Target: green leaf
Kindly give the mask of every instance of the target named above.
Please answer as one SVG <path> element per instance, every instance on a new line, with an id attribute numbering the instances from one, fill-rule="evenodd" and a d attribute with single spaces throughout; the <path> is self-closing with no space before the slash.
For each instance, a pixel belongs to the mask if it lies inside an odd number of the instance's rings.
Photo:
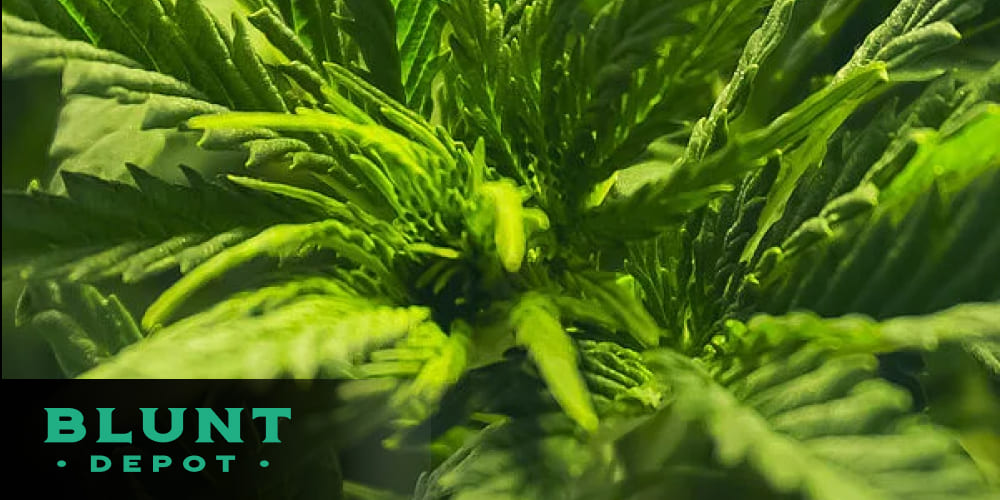
<path id="1" fill-rule="evenodd" d="M 278 14 L 265 7 L 248 16 L 248 20 L 268 38 L 266 39 L 289 60 L 302 62 L 315 70 L 320 68 L 319 63 L 301 39 L 297 37 L 293 27 L 286 25 Z"/>
<path id="2" fill-rule="evenodd" d="M 286 23 L 290 23 L 294 31 L 318 61 L 327 61 L 340 62 L 343 56 L 341 34 L 336 28 L 334 17 L 337 11 L 337 2 L 333 0 L 289 0 L 288 5 Z"/>
<path id="3" fill-rule="evenodd" d="M 756 259 L 768 248 L 778 245 L 807 219 L 820 214 L 824 205 L 862 185 L 885 186 L 896 176 L 913 156 L 917 148 L 913 138 L 926 134 L 928 128 L 943 127 L 948 130 L 953 130 L 971 117 L 978 116 L 974 110 L 992 98 L 989 89 L 999 74 L 997 67 L 963 84 L 952 75 L 947 75 L 928 85 L 920 95 L 901 111 L 896 111 L 898 100 L 894 98 L 877 109 L 877 118 L 858 127 L 844 126 L 832 138 L 821 168 L 813 168 L 804 175 L 789 199 L 789 206 L 782 217 L 766 234 L 757 250 Z"/>
<path id="4" fill-rule="evenodd" d="M 333 219 L 306 224 L 292 224 L 273 226 L 245 241 L 223 250 L 192 270 L 159 297 L 147 310 L 142 320 L 143 327 L 148 330 L 156 328 L 171 318 L 176 309 L 195 292 L 233 269 L 258 257 L 265 256 L 280 258 L 299 256 L 317 249 L 328 248 L 355 263 L 366 267 L 387 279 L 391 279 L 385 264 L 370 253 L 375 250 L 377 242 L 363 232 L 351 228 L 342 222 Z"/>
<path id="5" fill-rule="evenodd" d="M 868 35 L 854 53 L 852 59 L 841 69 L 839 74 L 844 74 L 856 66 L 862 65 L 874 60 L 884 60 L 890 69 L 895 69 L 957 42 L 961 37 L 951 24 L 970 18 L 979 12 L 983 4 L 981 0 L 964 1 L 952 0 L 941 0 L 934 2 L 926 2 L 918 0 L 902 0 L 893 10 L 885 20 Z"/>
<path id="6" fill-rule="evenodd" d="M 366 80 L 396 100 L 402 102 L 406 100 L 401 73 L 401 63 L 399 50 L 397 46 L 397 22 L 392 2 L 388 0 L 344 0 L 344 4 L 348 7 L 351 17 L 340 21 L 341 28 L 353 38 L 358 47 L 363 58 L 363 68 L 356 68 L 358 73 L 364 75 Z"/>
<path id="7" fill-rule="evenodd" d="M 881 193 L 881 199 L 886 202 L 909 193 L 919 193 L 927 190 L 935 181 L 964 186 L 970 179 L 980 176 L 988 169 L 1000 167 L 1000 145 L 988 139 L 996 136 L 1000 129 L 1000 105 L 990 104 L 983 108 L 957 132 L 950 134 L 933 131 L 920 131 L 913 134 L 919 150 L 906 166 Z"/>
<path id="8" fill-rule="evenodd" d="M 636 351 L 622 347 L 614 342 L 598 342 L 585 340 L 579 342 L 581 349 L 581 363 L 584 379 L 598 402 L 601 396 L 609 401 L 610 412 L 635 412 L 638 406 L 638 413 L 659 408 L 663 400 L 664 388 L 658 385 L 653 374 L 646 366 L 641 355 Z"/>
<path id="9" fill-rule="evenodd" d="M 3 8 L 4 14 L 11 14 L 25 20 L 34 21 L 49 27 L 54 31 L 69 39 L 78 40 L 88 40 L 87 35 L 74 20 L 58 2 L 33 2 L 26 0 L 12 0 L 4 3 Z"/>
<path id="10" fill-rule="evenodd" d="M 440 38 L 444 23 L 436 0 L 394 0 L 397 29 L 396 41 L 399 51 L 401 74 L 406 100 L 410 108 L 419 111 L 425 110 L 431 101 L 431 80 L 436 73 L 439 62 Z"/>
<path id="11" fill-rule="evenodd" d="M 748 95 L 759 68 L 778 46 L 787 31 L 791 15 L 795 4 L 794 0 L 786 0 L 773 3 L 762 25 L 749 37 L 732 77 L 717 98 L 708 116 L 698 121 L 692 131 L 685 155 L 687 161 L 699 161 L 706 157 L 713 147 L 719 147 L 717 139 L 720 127 L 724 127 L 729 116 L 734 116 L 741 110 L 739 105 Z"/>
<path id="12" fill-rule="evenodd" d="M 177 50 L 170 50 L 169 44 L 174 41 L 168 34 L 169 30 L 165 13 L 160 3 L 149 0 L 143 0 L 137 5 L 131 5 L 119 1 L 59 0 L 63 7 L 87 35 L 91 42 L 96 46 L 122 53 L 142 63 L 145 67 L 173 75 L 183 79 L 187 76 L 187 68 Z"/>
<path id="13" fill-rule="evenodd" d="M 342 143 L 358 148 L 363 154 L 346 154 L 340 163 L 332 159 L 322 173 L 329 174 L 339 173 L 360 183 L 365 196 L 384 204 L 373 209 L 380 215 L 390 209 L 399 217 L 411 210 L 429 219 L 443 216 L 440 212 L 454 210 L 454 198 L 440 197 L 441 184 L 454 175 L 452 152 L 430 150 L 419 142 L 387 127 L 371 123 L 370 117 L 361 123 L 339 115 L 300 108 L 296 115 L 277 113 L 229 113 L 199 116 L 187 121 L 190 127 L 224 132 L 245 130 L 252 135 L 250 140 L 269 138 L 264 128 L 279 130 L 320 132 L 329 134 Z M 439 141 L 423 136 L 437 147 L 443 148 Z M 245 139 L 236 134 L 234 142 L 243 143 Z M 350 192 L 342 192 L 341 196 L 350 200 Z M 444 232 L 449 230 L 438 223 L 437 229 Z M 439 156 L 434 153 L 445 153 L 449 156 Z M 415 135 L 421 132 L 411 129 Z M 437 165 L 444 168 L 430 168 Z"/>
<path id="14" fill-rule="evenodd" d="M 630 336 L 643 347 L 653 347 L 659 344 L 660 338 L 664 333 L 660 327 L 631 290 L 626 290 L 618 284 L 615 275 L 592 273 L 577 276 L 569 275 L 568 280 L 573 287 L 578 289 L 587 299 L 597 306 L 594 310 L 605 313 L 613 317 L 619 330 Z"/>
<path id="15" fill-rule="evenodd" d="M 511 312 L 510 321 L 515 331 L 516 343 L 526 348 L 555 399 L 569 416 L 586 431 L 592 432 L 597 429 L 598 419 L 579 368 L 577 351 L 572 341 L 560 323 L 557 310 L 553 304 L 542 296 L 526 296 L 521 299 Z"/>
<path id="16" fill-rule="evenodd" d="M 229 379 L 263 379 L 288 375 L 298 378 L 327 377 L 354 377 L 356 373 L 353 368 L 365 353 L 402 337 L 428 317 L 428 310 L 417 307 L 393 307 L 374 304 L 366 300 L 338 295 L 310 294 L 291 299 L 281 304 L 235 317 L 230 314 L 218 318 L 222 311 L 252 300 L 255 294 L 266 294 L 269 290 L 263 289 L 218 304 L 214 308 L 158 331 L 147 340 L 133 345 L 110 360 L 83 374 L 83 378 L 175 378 L 179 372 L 194 378 Z"/>
<path id="17" fill-rule="evenodd" d="M 969 341 L 964 344 L 965 350 L 976 359 L 991 373 L 995 376 L 1000 376 L 1000 340 L 992 341 Z"/>
<path id="18" fill-rule="evenodd" d="M 160 2 L 153 0 L 126 1 L 114 0 L 60 0 L 61 5 L 87 35 L 93 45 L 115 51 L 130 57 L 148 69 L 169 75 L 193 85 L 209 95 L 214 103 L 232 105 L 231 95 L 210 62 L 203 59 L 186 38 L 193 35 L 204 36 L 208 39 L 216 38 L 215 27 L 212 23 L 203 22 L 197 25 L 199 31 L 184 33 L 176 21 L 169 16 Z M 192 12 L 182 4 L 174 13 L 190 16 Z M 241 84 L 237 80 L 229 79 L 230 83 Z M 216 53 L 222 47 L 216 43 Z M 188 22 L 187 27 L 196 26 Z"/>
<path id="19" fill-rule="evenodd" d="M 173 131 L 143 130 L 149 126 L 170 127 L 195 114 L 220 111 L 226 108 L 206 102 L 202 92 L 188 84 L 165 74 L 144 70 L 134 61 L 117 53 L 95 48 L 83 42 L 63 39 L 35 23 L 26 22 L 4 13 L 4 77 L 20 77 L 55 74 L 60 76 L 62 97 L 59 119 L 51 146 L 52 168 L 38 169 L 36 175 L 44 182 L 53 179 L 52 190 L 61 191 L 59 170 L 81 171 L 111 179 L 124 180 L 129 178 L 123 163 L 133 161 L 169 179 L 178 179 L 176 164 L 181 161 L 205 173 L 218 172 L 220 165 L 233 160 L 233 155 L 197 151 L 192 136 Z"/>
<path id="20" fill-rule="evenodd" d="M 797 494 L 810 499 L 872 498 L 980 498 L 989 493 L 982 477 L 949 433 L 907 413 L 911 402 L 905 392 L 875 378 L 876 358 L 866 355 L 832 357 L 815 347 L 808 347 L 750 365 L 737 377 L 727 377 L 723 384 L 713 381 L 706 371 L 689 359 L 667 351 L 651 352 L 648 358 L 658 376 L 671 387 L 674 398 L 664 419 L 654 420 L 631 436 L 635 446 L 632 459 L 645 471 L 670 466 L 677 448 L 663 447 L 690 423 L 710 439 L 713 459 L 725 472 L 744 463 L 777 494 Z M 741 488 L 739 476 L 731 476 L 730 488 Z"/>
<path id="21" fill-rule="evenodd" d="M 3 221 L 5 307 L 23 295 L 15 314 L 4 314 L 4 376 L 59 362 L 70 375 L 99 378 L 340 378 L 316 422 L 323 463 L 273 485 L 288 494 L 310 490 L 309 475 L 322 478 L 315 494 L 388 499 L 416 484 L 415 498 L 578 500 L 688 498 L 992 498 L 997 467 L 996 392 L 1000 258 L 1000 152 L 996 147 L 1000 75 L 995 31 L 998 5 L 980 0 L 676 0 L 236 0 L 9 0 L 3 5 L 3 78 L 19 80 L 5 96 L 5 122 L 21 130 L 5 135 Z M 55 130 L 35 130 L 32 103 L 50 99 L 60 112 Z M 21 96 L 37 78 L 59 85 L 56 96 Z M 354 465 L 373 460 L 393 466 L 391 475 L 368 475 Z M 10 140 L 52 145 L 28 158 Z M 147 311 L 140 330 L 125 307 Z"/>
<path id="22" fill-rule="evenodd" d="M 17 310 L 18 322 L 45 338 L 51 347 L 60 366 L 67 377 L 74 377 L 106 361 L 123 348 L 142 339 L 139 329 L 129 312 L 114 295 L 103 295 L 93 287 L 85 285 L 67 284 L 60 285 L 54 282 L 43 282 L 28 288 L 19 300 Z"/>
<path id="23" fill-rule="evenodd" d="M 205 71 L 210 67 L 227 93 L 232 107 L 239 109 L 259 109 L 261 105 L 235 64 L 231 53 L 229 35 L 223 32 L 207 9 L 197 0 L 177 0 L 174 15 L 181 33 L 189 45 L 197 48 L 204 61 Z"/>
<path id="24" fill-rule="evenodd" d="M 946 343 L 972 345 L 1000 341 L 1000 303 L 966 303 L 928 315 L 895 317 L 879 322 L 862 315 L 850 315 L 837 318 L 822 318 L 809 312 L 793 312 L 783 316 L 756 315 L 744 326 L 738 323 L 731 324 L 728 339 L 717 347 L 728 353 L 764 352 L 787 343 L 806 342 L 840 352 L 885 353 L 907 349 L 933 350 Z"/>
<path id="25" fill-rule="evenodd" d="M 816 167 L 826 154 L 826 144 L 828 139 L 850 114 L 867 98 L 871 96 L 872 90 L 869 86 L 866 92 L 862 91 L 854 98 L 832 91 L 827 95 L 833 99 L 827 103 L 839 101 L 841 105 L 828 109 L 828 115 L 822 119 L 814 116 L 813 128 L 803 144 L 791 153 L 786 161 L 781 161 L 782 167 L 760 215 L 756 232 L 745 247 L 741 260 L 749 260 L 757 248 L 759 241 L 764 235 L 781 216 L 789 198 L 798 182 L 807 169 Z M 876 78 L 885 79 L 884 69 L 876 65 L 865 72 Z M 771 128 L 787 115 L 783 115 L 771 123 Z M 821 96 L 822 91 L 809 98 Z"/>
<path id="26" fill-rule="evenodd" d="M 478 432 L 445 461 L 429 473 L 420 478 L 413 498 L 423 500 L 441 499 L 468 500 L 480 498 L 535 500 L 558 498 L 581 498 L 606 490 L 611 481 L 608 447 L 599 448 L 582 441 L 572 434 L 571 423 L 560 415 L 544 415 L 538 419 L 496 423 Z"/>
<path id="27" fill-rule="evenodd" d="M 618 199 L 608 201 L 592 211 L 588 221 L 590 228 L 603 236 L 621 239 L 638 239 L 679 220 L 690 211 L 704 205 L 718 194 L 731 191 L 731 183 L 749 171 L 764 165 L 761 159 L 775 151 L 794 147 L 804 140 L 808 158 L 809 146 L 818 148 L 849 115 L 855 106 L 872 97 L 887 80 L 884 67 L 877 63 L 859 69 L 845 78 L 824 88 L 762 128 L 734 138 L 726 146 L 698 162 L 679 161 L 669 165 L 663 165 L 661 174 Z M 633 217 L 635 213 L 656 213 L 660 216 L 654 219 Z M 781 205 L 781 197 L 774 196 L 768 203 Z M 781 185 L 787 190 L 795 185 L 790 181 Z M 807 160 L 794 165 L 799 169 L 807 165 Z M 796 174 L 787 174 L 790 179 L 797 179 Z"/>
<path id="28" fill-rule="evenodd" d="M 140 64 L 125 56 L 115 52 L 97 48 L 84 42 L 72 40 L 66 40 L 39 24 L 23 20 L 3 12 L 3 73 L 10 77 L 27 76 L 44 72 L 53 72 L 59 70 L 72 59 L 109 63 L 136 69 L 142 68 Z"/>
<path id="29" fill-rule="evenodd" d="M 90 175 L 63 173 L 68 196 L 59 196 L 31 190 L 25 193 L 8 191 L 3 193 L 4 217 L 4 276 L 27 280 L 66 278 L 74 280 L 90 281 L 117 276 L 131 282 L 179 266 L 183 271 L 253 234 L 252 228 L 262 228 L 274 223 L 315 220 L 329 214 L 328 210 L 287 197 L 278 203 L 264 195 L 236 191 L 233 186 L 208 184 L 192 171 L 186 171 L 192 186 L 167 183 L 136 167 L 129 166 L 132 185 L 102 180 Z"/>
<path id="30" fill-rule="evenodd" d="M 853 218 L 839 218 L 833 208 L 803 224 L 802 228 L 785 241 L 769 269 L 755 273 L 761 289 L 759 308 L 774 313 L 805 306 L 828 316 L 859 311 L 880 318 L 903 314 L 920 314 L 942 309 L 961 302 L 993 300 L 997 297 L 995 283 L 1000 277 L 990 264 L 1000 256 L 996 238 L 983 236 L 982 228 L 990 226 L 988 220 L 997 209 L 994 202 L 1000 164 L 990 146 L 976 146 L 972 151 L 970 139 L 995 128 L 990 111 L 943 142 L 928 141 L 890 185 L 888 195 L 880 194 L 877 208 L 856 213 Z M 808 224 L 820 224 L 824 221 L 833 232 L 806 239 Z"/>
<path id="31" fill-rule="evenodd" d="M 436 411 L 446 391 L 450 389 L 462 378 L 469 366 L 470 351 L 472 346 L 467 325 L 456 325 L 448 336 L 434 323 L 426 322 L 416 328 L 403 340 L 391 348 L 374 352 L 371 357 L 374 362 L 363 366 L 364 374 L 371 375 L 378 373 L 400 375 L 413 369 L 413 379 L 394 394 L 391 403 L 400 410 L 404 419 L 418 422 L 424 420 Z"/>
<path id="32" fill-rule="evenodd" d="M 489 211 L 493 222 L 493 240 L 503 266 L 508 272 L 516 272 L 520 269 L 526 250 L 526 237 L 524 225 L 524 217 L 520 194 L 513 182 L 491 182 L 483 184 L 480 188 L 480 192 Z"/>

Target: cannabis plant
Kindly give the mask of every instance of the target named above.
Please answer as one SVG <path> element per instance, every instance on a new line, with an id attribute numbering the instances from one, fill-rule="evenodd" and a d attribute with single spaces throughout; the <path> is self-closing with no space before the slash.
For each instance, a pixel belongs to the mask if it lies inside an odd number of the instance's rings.
<path id="1" fill-rule="evenodd" d="M 245 0 L 233 6 L 189 0 L 8 0 L 3 3 L 3 79 L 55 78 L 62 95 L 46 164 L 30 167 L 32 181 L 3 191 L 4 313 L 23 335 L 44 337 L 64 376 L 88 378 L 341 378 L 339 425 L 349 440 L 384 429 L 386 454 L 427 450 L 434 466 L 409 482 L 415 499 L 621 499 L 782 497 L 838 500 L 995 498 L 1000 469 L 1000 229 L 1000 4 L 981 0 Z M 332 496 L 391 498 L 388 484 L 364 483 L 347 469 Z M 20 346 L 5 338 L 5 361 Z"/>

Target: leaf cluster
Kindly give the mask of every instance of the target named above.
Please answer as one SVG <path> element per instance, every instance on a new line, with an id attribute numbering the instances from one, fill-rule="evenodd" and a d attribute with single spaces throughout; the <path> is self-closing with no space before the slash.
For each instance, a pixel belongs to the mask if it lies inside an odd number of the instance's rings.
<path id="1" fill-rule="evenodd" d="M 355 443 L 382 431 L 389 453 L 427 452 L 434 467 L 407 481 L 415 498 L 579 499 L 692 497 L 895 498 L 990 498 L 998 484 L 1000 261 L 1000 61 L 997 5 L 981 0 L 675 0 L 242 0 L 227 10 L 198 0 L 11 0 L 3 5 L 3 79 L 55 79 L 62 97 L 47 168 L 36 168 L 29 186 L 3 186 L 4 323 L 45 339 L 64 376 L 88 378 L 335 378 L 345 406 L 330 418 L 340 440 L 331 451 L 347 462 Z M 964 415 L 932 389 L 948 384 L 991 388 L 976 393 L 980 415 Z M 348 476 L 331 497 L 395 498 L 391 484 L 364 484 Z M 944 353 L 964 364 L 960 375 L 941 373 Z"/>

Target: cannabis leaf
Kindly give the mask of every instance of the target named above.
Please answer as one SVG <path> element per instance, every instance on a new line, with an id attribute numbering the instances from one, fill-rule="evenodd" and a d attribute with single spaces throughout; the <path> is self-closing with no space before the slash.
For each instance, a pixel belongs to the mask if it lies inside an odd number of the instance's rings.
<path id="1" fill-rule="evenodd" d="M 723 375 L 726 385 L 717 385 L 702 369 L 670 353 L 657 354 L 651 363 L 676 392 L 670 418 L 678 423 L 658 421 L 656 425 L 692 425 L 709 435 L 714 445 L 713 456 L 722 467 L 734 467 L 745 462 L 778 492 L 800 492 L 807 498 L 935 498 L 985 495 L 978 470 L 964 457 L 948 433 L 908 415 L 909 394 L 873 377 L 877 362 L 873 356 L 860 354 L 829 358 L 822 356 L 823 348 L 806 347 L 759 366 L 744 366 Z M 633 459 L 643 472 L 670 465 L 672 448 L 637 445 Z M 649 430 L 639 428 L 635 440 Z M 912 481 L 916 474 L 924 480 Z M 663 488 L 655 484 L 644 488 Z"/>
<path id="2" fill-rule="evenodd" d="M 419 477 L 359 478 L 351 468 L 335 468 L 348 498 L 396 498 L 403 483 L 416 498 L 602 499 L 607 498 L 989 498 L 997 489 L 996 422 L 1000 299 L 1000 233 L 993 227 L 1000 208 L 1000 59 L 996 3 L 976 0 L 823 0 L 242 0 L 230 6 L 193 0 L 13 0 L 3 4 L 3 79 L 55 82 L 58 100 L 47 165 L 15 165 L 35 181 L 3 187 L 3 228 L 6 352 L 25 352 L 14 338 L 43 338 L 63 376 L 86 378 L 337 378 L 337 406 L 319 426 L 333 434 L 317 453 L 346 462 L 374 447 L 394 458 L 420 452 L 433 458 Z"/>

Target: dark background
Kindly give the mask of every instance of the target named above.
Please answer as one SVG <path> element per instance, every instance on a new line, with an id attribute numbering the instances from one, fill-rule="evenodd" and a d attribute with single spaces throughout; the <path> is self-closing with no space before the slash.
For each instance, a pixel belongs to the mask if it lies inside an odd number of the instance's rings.
<path id="1" fill-rule="evenodd" d="M 169 499 L 332 499 L 340 497 L 343 474 L 358 478 L 369 476 L 372 482 L 412 489 L 413 474 L 430 467 L 429 457 L 398 455 L 392 460 L 375 446 L 378 441 L 345 445 L 336 433 L 338 381 L 291 381 L 157 380 L 3 380 L 5 400 L 3 428 L 10 438 L 3 448 L 8 459 L 4 473 L 8 490 L 30 492 L 34 498 Z M 217 409 L 222 416 L 224 407 L 243 407 L 241 427 L 244 443 L 197 443 L 197 407 Z M 87 434 L 81 443 L 46 443 L 47 407 L 71 407 L 82 411 Z M 186 407 L 183 435 L 173 443 L 162 444 L 149 441 L 142 432 L 141 407 L 165 408 L 157 413 L 157 428 L 164 432 L 169 426 L 169 407 Z M 250 420 L 252 407 L 291 407 L 292 419 L 279 419 L 279 443 L 262 443 L 264 419 Z M 132 430 L 133 444 L 98 444 L 98 407 L 115 407 L 112 429 L 117 433 Z M 112 459 L 112 467 L 106 472 L 90 473 L 90 454 L 102 454 Z M 140 473 L 123 473 L 121 456 L 127 454 L 142 455 Z M 200 455 L 207 463 L 201 473 L 186 472 L 181 462 L 189 455 Z M 151 472 L 152 454 L 170 455 L 172 465 L 156 473 Z M 215 455 L 236 455 L 228 473 L 223 473 Z M 268 468 L 260 467 L 259 460 L 269 460 Z M 66 460 L 67 466 L 58 468 L 57 460 Z M 350 465 L 342 472 L 340 462 Z M 222 439 L 213 431 L 213 440 Z"/>

